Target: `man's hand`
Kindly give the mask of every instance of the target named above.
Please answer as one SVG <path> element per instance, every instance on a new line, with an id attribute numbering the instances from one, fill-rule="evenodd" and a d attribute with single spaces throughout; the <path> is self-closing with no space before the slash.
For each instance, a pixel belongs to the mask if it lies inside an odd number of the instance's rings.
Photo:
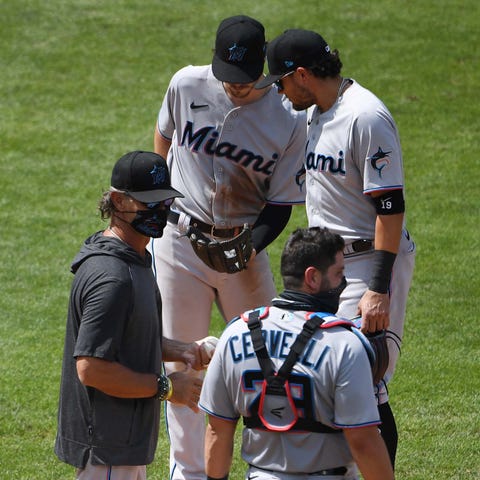
<path id="1" fill-rule="evenodd" d="M 195 370 L 203 370 L 205 367 L 202 362 L 202 356 L 200 350 L 200 346 L 195 342 L 187 343 L 163 337 L 162 340 L 162 353 L 163 361 L 172 362 L 181 362 L 187 366 L 189 366 Z"/>
<path id="2" fill-rule="evenodd" d="M 203 364 L 202 353 L 199 344 L 196 342 L 191 342 L 193 343 L 186 344 L 182 353 L 180 357 L 180 361 L 181 361 L 195 370 L 201 370 L 205 369 L 205 365 Z"/>
<path id="3" fill-rule="evenodd" d="M 188 365 L 184 371 L 179 371 L 171 373 L 169 377 L 173 385 L 173 393 L 170 399 L 171 403 L 179 404 L 187 406 L 196 413 L 198 413 L 198 402 L 200 395 L 203 379 L 198 377 L 198 374 Z"/>
<path id="4" fill-rule="evenodd" d="M 213 336 L 208 336 L 204 338 L 195 342 L 200 347 L 199 349 L 203 368 L 207 367 L 211 360 L 215 351 L 216 346 L 218 342 L 218 338 Z"/>
<path id="5" fill-rule="evenodd" d="M 359 301 L 357 314 L 362 316 L 361 331 L 364 333 L 370 332 L 371 333 L 381 330 L 386 330 L 389 325 L 389 319 L 390 301 L 388 293 L 384 294 L 379 293 L 369 290 L 367 290 Z"/>

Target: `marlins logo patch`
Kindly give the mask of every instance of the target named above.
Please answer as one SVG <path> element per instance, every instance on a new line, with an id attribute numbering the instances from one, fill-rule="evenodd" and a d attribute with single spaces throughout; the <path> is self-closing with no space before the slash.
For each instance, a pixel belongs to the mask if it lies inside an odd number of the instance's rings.
<path id="1" fill-rule="evenodd" d="M 239 46 L 236 43 L 228 49 L 229 51 L 229 55 L 228 60 L 232 62 L 242 62 L 247 51 L 247 49 L 248 48 Z"/>
<path id="2" fill-rule="evenodd" d="M 165 168 L 155 165 L 153 169 L 150 173 L 152 176 L 152 180 L 154 185 L 156 185 L 163 184 L 166 180 L 166 172 Z"/>
<path id="3" fill-rule="evenodd" d="M 373 155 L 366 159 L 370 161 L 372 168 L 378 172 L 380 179 L 382 176 L 382 171 L 390 162 L 388 155 L 392 151 L 384 152 L 380 146 L 377 152 Z"/>

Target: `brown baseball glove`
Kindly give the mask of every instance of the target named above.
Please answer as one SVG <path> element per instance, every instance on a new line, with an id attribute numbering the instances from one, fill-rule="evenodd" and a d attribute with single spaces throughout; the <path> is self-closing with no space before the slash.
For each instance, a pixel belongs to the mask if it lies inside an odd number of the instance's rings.
<path id="1" fill-rule="evenodd" d="M 191 226 L 188 229 L 186 234 L 190 241 L 194 251 L 201 260 L 209 267 L 219 272 L 236 273 L 247 268 L 247 264 L 252 254 L 253 249 L 251 237 L 251 230 L 247 224 L 245 224 L 241 233 L 231 239 L 220 241 L 215 240 L 208 237 L 195 227 Z"/>
<path id="2" fill-rule="evenodd" d="M 375 359 L 371 366 L 374 385 L 377 385 L 383 378 L 388 367 L 389 361 L 389 354 L 387 346 L 386 338 L 386 334 L 385 330 L 381 330 L 373 333 L 367 333 L 366 336 L 375 354 Z"/>

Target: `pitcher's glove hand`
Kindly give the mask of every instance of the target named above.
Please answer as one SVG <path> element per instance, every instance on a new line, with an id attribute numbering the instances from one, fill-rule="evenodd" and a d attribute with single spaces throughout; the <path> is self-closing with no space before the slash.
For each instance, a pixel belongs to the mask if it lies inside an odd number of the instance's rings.
<path id="1" fill-rule="evenodd" d="M 229 240 L 219 241 L 210 238 L 205 235 L 196 227 L 190 226 L 186 233 L 197 256 L 209 267 L 219 272 L 234 273 L 241 271 L 247 268 L 247 264 L 252 254 L 253 248 L 251 236 L 251 230 L 247 224 L 245 224 L 241 233 Z"/>
<path id="2" fill-rule="evenodd" d="M 366 336 L 371 346 L 375 353 L 375 360 L 371 366 L 372 370 L 373 382 L 376 386 L 383 378 L 388 367 L 389 361 L 389 354 L 387 346 L 387 338 L 385 330 L 381 330 L 373 333 L 367 333 Z"/>

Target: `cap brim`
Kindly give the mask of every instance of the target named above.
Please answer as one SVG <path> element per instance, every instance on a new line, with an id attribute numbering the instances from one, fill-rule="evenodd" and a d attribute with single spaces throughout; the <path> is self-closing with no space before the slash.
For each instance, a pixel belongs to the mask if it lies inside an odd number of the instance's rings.
<path id="1" fill-rule="evenodd" d="M 171 189 L 161 189 L 146 191 L 135 192 L 129 191 L 128 194 L 135 199 L 143 203 L 152 203 L 164 201 L 171 198 L 182 198 L 185 196 L 173 188 Z"/>
<path id="2" fill-rule="evenodd" d="M 264 63 L 258 64 L 259 63 L 244 64 L 240 67 L 222 60 L 216 56 L 213 56 L 212 67 L 213 74 L 217 80 L 224 82 L 245 84 L 254 82 L 259 78 L 263 71 Z"/>
<path id="3" fill-rule="evenodd" d="M 267 74 L 263 79 L 256 83 L 254 88 L 257 89 L 262 89 L 274 83 L 278 80 L 282 78 L 284 74 L 275 75 Z"/>

